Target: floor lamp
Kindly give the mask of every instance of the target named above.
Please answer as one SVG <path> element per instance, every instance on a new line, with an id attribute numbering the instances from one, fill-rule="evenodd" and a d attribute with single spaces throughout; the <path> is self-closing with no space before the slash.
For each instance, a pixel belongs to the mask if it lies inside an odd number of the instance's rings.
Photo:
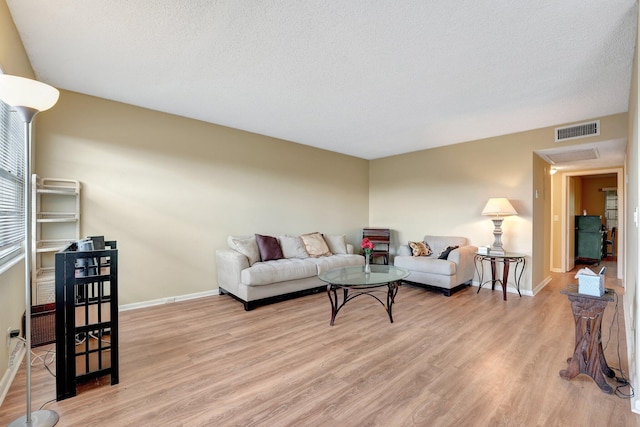
<path id="1" fill-rule="evenodd" d="M 31 128 L 33 119 L 37 113 L 47 110 L 54 106 L 59 96 L 59 91 L 51 86 L 37 81 L 16 76 L 0 74 L 0 100 L 15 109 L 24 121 L 25 137 L 24 168 L 25 249 L 25 331 L 27 359 L 26 364 L 26 415 L 11 422 L 8 427 L 27 426 L 49 427 L 53 426 L 58 422 L 59 418 L 56 412 L 48 410 L 31 411 L 31 365 L 30 361 L 31 341 L 31 251 L 32 247 L 31 232 L 31 207 L 32 203 L 31 186 Z"/>

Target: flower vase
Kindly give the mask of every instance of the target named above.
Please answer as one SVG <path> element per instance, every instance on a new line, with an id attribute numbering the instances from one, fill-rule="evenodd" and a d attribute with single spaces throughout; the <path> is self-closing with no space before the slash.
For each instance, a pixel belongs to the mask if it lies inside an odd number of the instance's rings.
<path id="1" fill-rule="evenodd" d="M 364 271 L 365 273 L 369 273 L 371 272 L 370 263 L 370 254 L 366 253 L 368 254 L 365 254 L 365 262 Z"/>

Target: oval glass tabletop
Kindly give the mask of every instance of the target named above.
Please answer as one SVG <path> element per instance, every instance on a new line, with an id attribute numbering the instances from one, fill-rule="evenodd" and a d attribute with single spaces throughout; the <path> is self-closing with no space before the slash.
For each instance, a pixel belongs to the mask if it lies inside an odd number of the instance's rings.
<path id="1" fill-rule="evenodd" d="M 325 282 L 336 285 L 349 286 L 378 285 L 397 281 L 409 276 L 409 271 L 398 267 L 385 265 L 377 265 L 371 264 L 371 273 L 364 273 L 364 266 L 359 266 L 347 267 L 331 270 L 320 274 L 319 279 Z"/>
<path id="2" fill-rule="evenodd" d="M 492 253 L 485 254 L 479 253 L 475 254 L 485 258 L 523 258 L 527 256 L 525 254 L 510 252 L 506 252 L 503 254 L 498 254 Z"/>

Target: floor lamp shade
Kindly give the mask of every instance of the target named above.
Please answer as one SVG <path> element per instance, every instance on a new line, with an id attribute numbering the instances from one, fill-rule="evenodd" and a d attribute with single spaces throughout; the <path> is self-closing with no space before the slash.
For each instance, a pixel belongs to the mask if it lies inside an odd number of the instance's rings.
<path id="1" fill-rule="evenodd" d="M 23 116 L 24 122 L 30 122 L 34 115 L 39 112 L 45 111 L 53 107 L 59 99 L 59 91 L 55 88 L 41 82 L 17 76 L 0 74 L 0 100 L 9 105 L 21 111 L 22 109 L 31 110 L 31 116 Z"/>
<path id="2" fill-rule="evenodd" d="M 0 74 L 0 100 L 12 107 L 20 114 L 25 124 L 24 181 L 25 235 L 25 253 L 24 257 L 25 271 L 25 330 L 27 359 L 25 363 L 26 371 L 26 415 L 13 421 L 8 427 L 26 426 L 41 427 L 52 427 L 59 421 L 58 413 L 50 410 L 31 411 L 31 362 L 30 358 L 31 344 L 31 209 L 31 126 L 34 116 L 38 113 L 49 109 L 55 105 L 59 97 L 59 91 L 51 86 L 37 81 L 16 76 Z"/>
<path id="3" fill-rule="evenodd" d="M 507 198 L 490 198 L 482 211 L 482 215 L 491 216 L 494 224 L 494 241 L 489 252 L 500 255 L 504 255 L 505 252 L 502 246 L 501 238 L 502 232 L 501 225 L 505 216 L 517 215 L 517 213 Z"/>

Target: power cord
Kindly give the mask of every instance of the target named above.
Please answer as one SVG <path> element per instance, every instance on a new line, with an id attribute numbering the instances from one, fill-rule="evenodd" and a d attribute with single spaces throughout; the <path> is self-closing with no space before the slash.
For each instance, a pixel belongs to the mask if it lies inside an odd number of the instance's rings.
<path id="1" fill-rule="evenodd" d="M 51 369 L 49 365 L 54 362 L 56 355 L 54 348 L 50 348 L 44 352 L 39 354 L 30 349 L 30 351 L 32 358 L 30 362 L 31 366 L 35 366 L 36 362 L 41 361 L 45 369 L 55 378 L 56 374 Z M 108 344 L 110 344 L 110 340 L 106 340 L 91 333 L 88 334 L 91 339 L 99 340 Z M 83 336 L 76 336 L 76 345 L 82 344 L 86 341 L 86 337 L 83 333 Z M 39 409 L 42 410 L 47 405 L 57 400 L 54 398 L 42 404 Z M 26 339 L 19 336 L 15 338 L 21 341 L 26 347 Z"/>
<path id="2" fill-rule="evenodd" d="M 50 364 L 56 359 L 56 354 L 55 349 L 51 348 L 47 350 L 42 354 L 38 354 L 31 350 L 31 354 L 34 355 L 30 365 L 34 366 L 35 362 L 39 360 L 43 362 L 43 366 L 55 379 L 56 375 L 51 369 Z"/>
<path id="3" fill-rule="evenodd" d="M 29 349 L 30 353 L 32 357 L 30 361 L 31 366 L 35 366 L 35 364 L 38 360 L 42 361 L 44 368 L 55 378 L 56 376 L 49 366 L 55 360 L 56 354 L 54 348 L 50 348 L 44 352 L 44 356 L 33 351 L 33 349 Z M 15 337 L 21 341 L 26 345 L 26 339 L 22 337 Z"/>
<path id="4" fill-rule="evenodd" d="M 619 398 L 628 399 L 633 398 L 635 395 L 633 386 L 630 383 L 625 373 L 622 369 L 620 350 L 620 335 L 619 312 L 618 313 L 619 305 L 619 299 L 617 293 L 614 294 L 615 302 L 615 311 L 609 328 L 609 332 L 607 340 L 603 348 L 603 353 L 606 349 L 612 336 L 612 328 L 615 321 L 617 332 L 617 351 L 618 365 L 621 368 L 609 368 L 620 373 L 620 377 L 616 376 L 614 379 L 621 385 L 616 386 L 614 392 Z M 620 390 L 625 387 L 629 387 L 629 392 L 626 393 Z"/>
<path id="5" fill-rule="evenodd" d="M 100 337 L 96 336 L 92 331 L 90 334 L 89 332 L 89 337 L 96 340 L 99 340 L 105 343 L 110 344 L 110 340 L 105 340 L 107 339 L 102 338 L 102 334 L 100 334 Z"/>
<path id="6" fill-rule="evenodd" d="M 48 404 L 56 401 L 57 399 L 53 398 L 55 399 L 52 399 L 42 404 L 40 408 L 38 409 L 41 410 Z"/>

